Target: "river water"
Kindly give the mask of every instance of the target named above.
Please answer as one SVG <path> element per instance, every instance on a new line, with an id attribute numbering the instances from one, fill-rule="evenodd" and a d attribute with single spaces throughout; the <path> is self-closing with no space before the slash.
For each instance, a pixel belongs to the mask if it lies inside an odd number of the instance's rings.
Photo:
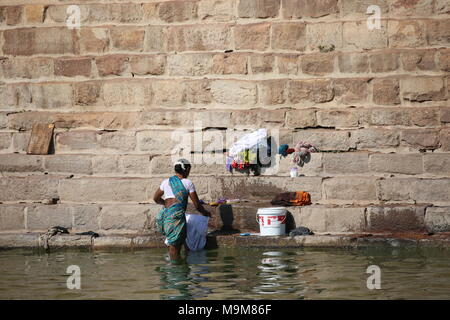
<path id="1" fill-rule="evenodd" d="M 27 250 L 0 250 L 0 299 L 218 299 L 222 300 L 235 299 L 450 299 L 450 250 L 434 248 L 405 248 L 373 247 L 362 249 L 278 249 L 224 248 L 190 253 L 184 261 L 178 264 L 168 263 L 165 249 L 97 251 L 79 250 L 56 251 L 49 253 Z M 380 267 L 380 289 L 368 289 L 367 279 L 376 276 L 366 272 L 371 264 Z M 69 289 L 67 283 L 75 283 L 66 270 L 72 265 L 78 266 L 80 273 L 80 289 Z"/>

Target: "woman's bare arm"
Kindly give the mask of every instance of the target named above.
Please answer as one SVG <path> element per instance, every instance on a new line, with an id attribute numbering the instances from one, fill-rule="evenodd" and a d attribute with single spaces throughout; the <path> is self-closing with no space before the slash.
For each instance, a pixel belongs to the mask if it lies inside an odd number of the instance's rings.
<path id="1" fill-rule="evenodd" d="M 164 193 L 164 191 L 163 191 L 158 188 L 154 195 L 153 199 L 155 202 L 156 203 L 161 205 L 165 205 L 165 201 L 162 198 L 162 197 Z"/>
<path id="2" fill-rule="evenodd" d="M 200 202 L 200 201 L 196 192 L 196 191 L 189 193 L 189 197 L 190 197 L 197 211 L 201 213 L 202 215 L 210 217 L 211 216 L 210 212 L 207 211 Z"/>

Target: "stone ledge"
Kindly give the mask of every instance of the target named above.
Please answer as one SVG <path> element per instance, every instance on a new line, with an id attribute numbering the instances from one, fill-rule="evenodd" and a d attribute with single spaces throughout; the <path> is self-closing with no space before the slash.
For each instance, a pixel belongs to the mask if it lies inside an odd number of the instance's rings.
<path id="1" fill-rule="evenodd" d="M 430 204 L 423 203 L 411 204 L 399 203 L 393 204 L 375 203 L 368 205 L 355 204 L 350 205 L 316 204 L 305 206 L 296 206 L 286 207 L 288 214 L 286 222 L 288 231 L 299 226 L 307 227 L 316 233 L 328 233 L 336 234 L 366 232 L 378 233 L 395 232 L 421 232 L 426 230 L 429 223 L 424 221 L 426 207 L 430 210 Z M 260 207 L 273 207 L 269 201 L 250 201 L 229 205 L 222 205 L 216 208 L 209 226 L 218 229 L 236 229 L 242 232 L 259 232 L 259 227 L 255 218 L 257 211 Z M 435 218 L 430 214 L 428 220 L 432 221 L 437 227 L 430 231 L 447 231 L 448 223 L 444 223 L 440 215 Z M 444 209 L 444 207 L 435 207 Z"/>
<path id="2" fill-rule="evenodd" d="M 272 237 L 261 237 L 257 235 L 243 236 L 235 234 L 208 235 L 207 249 L 213 249 L 219 247 L 242 247 L 255 248 L 259 247 L 278 248 L 295 248 L 312 247 L 335 248 L 359 248 L 371 246 L 388 246 L 392 247 L 419 246 L 450 248 L 450 233 L 441 233 L 434 235 L 429 235 L 425 233 L 392 233 L 388 234 L 318 234 L 311 236 L 302 236 L 290 237 L 286 236 Z M 93 238 L 89 236 L 69 235 L 57 235 L 50 239 L 49 246 L 54 249 L 71 248 L 87 248 L 98 249 L 121 248 L 125 249 L 144 248 L 166 248 L 163 242 L 164 237 L 156 234 L 135 235 L 110 235 Z M 19 234 L 9 233 L 0 235 L 0 249 L 27 248 L 39 248 L 39 234 Z"/>
<path id="3" fill-rule="evenodd" d="M 349 205 L 316 204 L 297 207 L 287 207 L 286 229 L 287 233 L 294 228 L 301 226 L 307 227 L 317 234 L 324 233 L 340 234 L 365 232 L 376 233 L 401 232 L 445 232 L 450 231 L 450 206 L 434 206 L 428 203 L 407 204 L 403 203 L 390 204 L 384 203 L 364 205 L 357 204 Z M 44 232 L 52 226 L 60 225 L 69 228 L 73 232 L 94 230 L 102 235 L 139 234 L 156 231 L 155 224 L 155 217 L 161 206 L 152 203 L 144 204 L 114 204 L 110 203 L 94 204 L 61 203 L 52 205 L 40 203 L 2 203 L 0 207 L 0 231 L 19 234 Z M 271 207 L 270 202 L 266 201 L 251 201 L 216 207 L 206 207 L 213 213 L 208 226 L 213 230 L 225 230 L 238 232 L 259 232 L 259 226 L 256 217 L 257 210 L 261 207 Z M 193 205 L 189 203 L 187 212 L 195 212 Z"/>

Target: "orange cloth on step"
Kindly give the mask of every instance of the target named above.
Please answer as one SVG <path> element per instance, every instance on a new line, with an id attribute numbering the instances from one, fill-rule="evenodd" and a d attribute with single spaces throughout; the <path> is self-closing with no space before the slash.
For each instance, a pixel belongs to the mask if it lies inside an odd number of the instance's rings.
<path id="1" fill-rule="evenodd" d="M 309 193 L 304 191 L 299 191 L 295 192 L 289 192 L 281 193 L 275 196 L 275 197 L 271 202 L 272 205 L 293 206 L 299 206 L 310 205 L 311 203 L 311 198 Z"/>
<path id="2" fill-rule="evenodd" d="M 311 204 L 311 200 L 310 195 L 308 192 L 302 191 L 299 191 L 295 192 L 295 198 L 290 200 L 289 201 L 293 204 L 291 205 L 300 206 L 307 205 Z"/>

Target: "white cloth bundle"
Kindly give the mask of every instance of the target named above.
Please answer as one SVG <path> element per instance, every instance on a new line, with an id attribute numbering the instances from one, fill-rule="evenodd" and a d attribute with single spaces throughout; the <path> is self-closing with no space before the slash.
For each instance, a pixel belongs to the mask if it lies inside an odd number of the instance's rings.
<path id="1" fill-rule="evenodd" d="M 267 144 L 266 137 L 267 139 L 267 129 L 263 128 L 245 135 L 235 142 L 229 150 L 229 156 L 235 158 L 238 154 L 238 153 L 244 150 L 249 149 L 256 145 L 259 143 Z"/>
<path id="2" fill-rule="evenodd" d="M 208 224 L 210 218 L 202 215 L 196 214 L 186 213 L 187 233 L 186 243 L 189 249 L 193 251 L 200 250 L 204 248 L 206 243 L 206 239 Z"/>

